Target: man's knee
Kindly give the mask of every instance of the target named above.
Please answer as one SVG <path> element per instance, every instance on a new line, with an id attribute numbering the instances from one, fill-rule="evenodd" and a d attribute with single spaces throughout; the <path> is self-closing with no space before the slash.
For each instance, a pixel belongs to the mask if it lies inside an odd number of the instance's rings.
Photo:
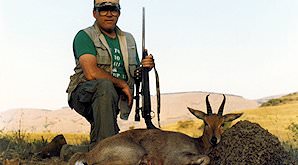
<path id="1" fill-rule="evenodd" d="M 116 90 L 113 83 L 112 82 L 112 81 L 105 79 L 99 79 L 94 81 L 96 81 L 96 91 L 97 95 L 101 96 L 105 95 L 107 96 L 118 97 Z"/>
<path id="2" fill-rule="evenodd" d="M 101 89 L 104 88 L 105 89 L 114 88 L 114 86 L 111 80 L 105 79 L 98 79 L 94 81 L 98 82 L 97 83 L 97 87 Z"/>

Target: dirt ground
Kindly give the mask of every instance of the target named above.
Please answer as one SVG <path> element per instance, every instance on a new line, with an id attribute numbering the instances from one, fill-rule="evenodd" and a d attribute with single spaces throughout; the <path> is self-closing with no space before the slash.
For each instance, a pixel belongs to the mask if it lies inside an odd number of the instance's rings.
<path id="1" fill-rule="evenodd" d="M 209 155 L 211 159 L 211 165 L 252 165 L 296 165 L 297 163 L 289 155 L 282 146 L 278 138 L 273 135 L 259 125 L 248 121 L 240 121 L 232 127 L 224 132 L 222 139 L 219 145 L 211 151 Z M 24 147 L 23 155 L 18 155 L 14 153 L 13 147 L 7 151 L 0 150 L 0 165 L 4 164 L 5 165 L 66 165 L 67 162 L 60 160 L 57 156 L 50 159 L 42 159 L 34 157 L 32 146 L 27 146 L 29 147 Z M 9 148 L 4 141 L 0 141 L 0 149 L 3 147 Z"/>

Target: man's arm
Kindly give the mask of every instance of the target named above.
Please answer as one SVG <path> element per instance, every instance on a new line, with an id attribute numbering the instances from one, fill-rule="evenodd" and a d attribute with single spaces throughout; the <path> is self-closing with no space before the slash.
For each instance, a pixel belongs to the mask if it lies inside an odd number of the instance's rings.
<path id="1" fill-rule="evenodd" d="M 132 95 L 130 91 L 130 89 L 128 85 L 125 81 L 114 77 L 110 74 L 98 67 L 97 66 L 97 61 L 95 56 L 91 54 L 84 54 L 79 57 L 79 62 L 83 70 L 83 72 L 87 80 L 95 80 L 101 78 L 111 80 L 114 85 L 122 90 L 127 97 L 128 99 L 128 105 L 131 106 L 132 104 Z"/>

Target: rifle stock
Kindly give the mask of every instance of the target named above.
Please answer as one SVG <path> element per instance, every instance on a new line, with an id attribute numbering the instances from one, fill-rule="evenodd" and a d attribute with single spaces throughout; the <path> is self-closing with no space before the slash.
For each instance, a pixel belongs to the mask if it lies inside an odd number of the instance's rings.
<path id="1" fill-rule="evenodd" d="M 141 78 L 141 74 L 139 69 L 138 68 L 135 72 L 135 78 L 136 92 L 136 96 L 134 97 L 136 101 L 135 112 L 135 121 L 140 121 L 140 109 L 141 109 L 139 104 L 140 94 L 140 86 Z"/>

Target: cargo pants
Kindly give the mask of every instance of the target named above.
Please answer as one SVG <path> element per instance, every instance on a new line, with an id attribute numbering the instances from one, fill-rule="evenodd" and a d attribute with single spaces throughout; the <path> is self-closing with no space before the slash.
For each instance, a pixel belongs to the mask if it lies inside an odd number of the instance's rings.
<path id="1" fill-rule="evenodd" d="M 98 80 L 93 80 L 85 82 L 79 85 L 72 93 L 69 102 L 69 106 L 73 109 L 78 113 L 87 119 L 87 121 L 91 124 L 90 137 L 90 143 L 92 147 L 95 143 L 106 138 L 116 134 L 119 132 L 119 128 L 117 124 L 117 115 L 119 112 L 118 104 L 119 96 L 113 84 L 110 80 L 104 79 L 96 79 Z"/>

